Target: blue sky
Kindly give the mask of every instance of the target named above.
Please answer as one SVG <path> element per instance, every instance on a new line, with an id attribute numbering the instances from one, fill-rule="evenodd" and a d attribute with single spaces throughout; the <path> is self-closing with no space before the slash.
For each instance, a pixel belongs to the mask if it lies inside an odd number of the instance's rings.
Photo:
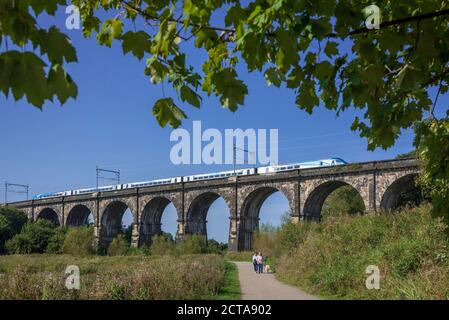
<path id="1" fill-rule="evenodd" d="M 169 140 L 171 128 L 160 128 L 151 112 L 154 101 L 164 96 L 161 86 L 152 85 L 143 72 L 145 62 L 136 60 L 132 55 L 123 56 L 121 47 L 116 43 L 110 48 L 98 46 L 93 39 L 84 39 L 78 30 L 68 31 L 63 28 L 65 15 L 59 13 L 56 24 L 70 36 L 77 51 L 79 63 L 68 65 L 68 70 L 78 85 L 79 93 L 76 101 L 70 100 L 62 107 L 57 103 L 47 103 L 41 111 L 23 101 L 16 102 L 0 95 L 0 126 L 3 136 L 0 160 L 0 181 L 30 184 L 32 194 L 94 186 L 96 165 L 110 169 L 121 169 L 122 182 L 129 182 L 215 171 L 232 170 L 232 166 L 183 165 L 175 166 L 169 160 L 170 149 L 175 144 Z M 218 100 L 204 96 L 201 109 L 197 110 L 181 103 L 189 116 L 182 127 L 191 130 L 193 120 L 201 120 L 204 128 L 216 128 L 220 130 L 238 128 L 270 129 L 275 128 L 279 130 L 279 163 L 288 163 L 339 156 L 349 162 L 365 161 L 391 158 L 411 150 L 413 137 L 411 130 L 405 131 L 394 147 L 387 150 L 367 151 L 367 142 L 349 129 L 355 114 L 351 111 L 343 113 L 338 119 L 334 113 L 319 107 L 311 116 L 295 107 L 293 91 L 283 88 L 267 87 L 262 75 L 246 73 L 245 69 L 241 68 L 238 75 L 248 84 L 249 92 L 244 105 L 235 113 L 222 108 Z M 223 241 L 227 240 L 227 225 L 222 222 L 229 214 L 223 199 L 218 199 L 208 213 L 208 231 L 210 237 Z M 281 194 L 275 194 L 265 202 L 261 212 L 261 222 L 278 223 L 280 215 L 287 210 L 287 201 Z M 163 224 L 166 231 L 173 232 L 175 228 L 175 215 L 173 207 L 164 213 Z M 187 44 L 188 59 L 195 65 L 199 62 L 204 53 L 194 50 Z M 175 97 L 169 87 L 165 86 L 165 95 Z M 0 202 L 4 202 L 3 185 L 0 185 Z M 10 194 L 9 200 L 19 200 L 22 196 Z M 56 20 L 44 19 L 42 23 L 46 25 Z"/>

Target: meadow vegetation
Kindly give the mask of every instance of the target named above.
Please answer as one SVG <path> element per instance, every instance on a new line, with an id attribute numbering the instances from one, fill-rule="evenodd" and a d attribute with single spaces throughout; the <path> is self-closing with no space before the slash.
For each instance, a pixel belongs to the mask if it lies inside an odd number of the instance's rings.
<path id="1" fill-rule="evenodd" d="M 431 212 L 431 205 L 424 204 L 415 208 L 406 207 L 391 213 L 386 212 L 366 215 L 356 214 L 351 215 L 339 213 L 325 215 L 320 223 L 307 221 L 297 224 L 287 222 L 278 228 L 264 226 L 255 236 L 253 242 L 255 250 L 265 252 L 279 280 L 296 286 L 309 293 L 332 299 L 449 299 L 449 243 L 447 235 L 447 226 L 441 218 L 433 218 Z M 371 265 L 378 266 L 380 271 L 380 289 L 367 290 L 366 285 L 366 268 Z"/>
<path id="2" fill-rule="evenodd" d="M 0 256 L 0 299 L 121 299 L 218 299 L 224 294 L 224 298 L 240 298 L 239 290 L 232 292 L 232 286 L 236 282 L 229 284 L 229 275 L 226 275 L 227 267 L 225 260 L 217 255 L 185 255 L 177 257 L 169 256 L 118 256 L 114 257 L 104 256 L 86 256 L 35 254 L 31 255 L 18 255 Z M 67 290 L 65 286 L 65 270 L 68 265 L 77 265 L 80 270 L 80 290 Z"/>

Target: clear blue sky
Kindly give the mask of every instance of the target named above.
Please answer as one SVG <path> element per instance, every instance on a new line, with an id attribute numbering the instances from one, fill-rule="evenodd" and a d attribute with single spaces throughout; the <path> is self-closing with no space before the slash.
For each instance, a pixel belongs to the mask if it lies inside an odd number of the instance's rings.
<path id="1" fill-rule="evenodd" d="M 64 28 L 64 15 L 60 13 L 56 21 L 60 28 L 70 36 L 77 51 L 79 63 L 69 65 L 68 70 L 78 85 L 80 91 L 76 101 L 70 100 L 62 107 L 57 103 L 47 103 L 41 111 L 23 101 L 15 102 L 0 95 L 0 126 L 2 133 L 0 164 L 0 181 L 30 184 L 32 194 L 95 186 L 95 166 L 121 170 L 123 182 L 128 182 L 224 170 L 232 170 L 232 166 L 185 165 L 176 166 L 170 163 L 169 154 L 174 143 L 169 141 L 171 128 L 160 128 L 151 113 L 152 104 L 163 95 L 161 86 L 152 85 L 143 72 L 145 60 L 139 62 L 131 55 L 123 56 L 121 47 L 116 43 L 112 48 L 102 47 L 96 44 L 94 39 L 84 39 L 79 31 L 69 31 Z M 244 106 L 235 113 L 222 109 L 217 99 L 203 96 L 201 111 L 184 105 L 190 118 L 184 123 L 184 127 L 190 130 L 194 120 L 202 120 L 203 127 L 223 130 L 229 128 L 279 128 L 279 163 L 285 163 L 333 157 L 337 156 L 351 162 L 393 158 L 399 153 L 405 153 L 412 149 L 412 131 L 405 131 L 394 147 L 388 150 L 367 151 L 367 142 L 349 129 L 355 113 L 347 112 L 336 118 L 335 113 L 319 107 L 311 116 L 295 107 L 293 91 L 283 88 L 268 87 L 260 74 L 249 74 L 241 67 L 239 75 L 248 84 L 249 92 Z M 208 215 L 209 236 L 222 241 L 227 241 L 227 224 L 222 224 L 229 214 L 223 199 L 218 199 L 211 208 Z M 278 222 L 281 214 L 287 210 L 287 200 L 280 194 L 275 194 L 264 203 L 261 214 L 262 222 Z M 173 208 L 165 212 L 163 221 L 164 229 L 172 233 L 175 229 L 175 215 Z M 204 53 L 187 48 L 188 58 L 193 64 L 197 63 Z M 9 200 L 20 200 L 20 195 L 9 194 Z M 55 19 L 43 19 L 40 25 L 48 25 Z M 0 201 L 3 202 L 3 185 L 0 185 Z M 165 95 L 174 94 L 166 85 Z"/>

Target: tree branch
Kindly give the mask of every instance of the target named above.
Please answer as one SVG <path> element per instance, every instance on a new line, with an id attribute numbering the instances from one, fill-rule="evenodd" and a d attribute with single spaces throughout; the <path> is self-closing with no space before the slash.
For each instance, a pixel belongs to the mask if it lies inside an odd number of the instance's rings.
<path id="1" fill-rule="evenodd" d="M 418 22 L 424 20 L 431 19 L 437 17 L 449 15 L 449 9 L 445 9 L 445 10 L 438 11 L 424 14 L 420 15 L 403 18 L 390 21 L 382 22 L 380 25 L 380 29 L 392 26 L 406 23 L 411 22 Z M 348 36 L 355 35 L 365 33 L 372 31 L 376 31 L 378 29 L 369 29 L 365 27 L 360 29 L 359 29 L 349 32 Z"/>
<path id="2" fill-rule="evenodd" d="M 151 15 L 139 8 L 134 6 L 127 1 L 119 1 L 126 7 L 127 7 L 132 10 L 144 17 L 150 20 L 159 20 L 159 18 Z M 234 33 L 235 29 L 226 28 L 220 27 L 206 26 L 195 23 L 189 23 L 188 25 L 192 27 L 200 28 L 209 30 L 220 31 L 230 33 Z M 182 23 L 178 19 L 170 18 L 169 17 L 168 21 L 178 23 Z"/>

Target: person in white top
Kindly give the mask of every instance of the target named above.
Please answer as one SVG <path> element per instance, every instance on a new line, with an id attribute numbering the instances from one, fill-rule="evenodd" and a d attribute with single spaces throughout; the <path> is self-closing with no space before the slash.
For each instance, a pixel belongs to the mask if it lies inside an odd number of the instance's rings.
<path id="1" fill-rule="evenodd" d="M 257 274 L 258 269 L 257 260 L 257 254 L 255 251 L 252 257 L 252 261 L 255 274 L 256 272 Z"/>

